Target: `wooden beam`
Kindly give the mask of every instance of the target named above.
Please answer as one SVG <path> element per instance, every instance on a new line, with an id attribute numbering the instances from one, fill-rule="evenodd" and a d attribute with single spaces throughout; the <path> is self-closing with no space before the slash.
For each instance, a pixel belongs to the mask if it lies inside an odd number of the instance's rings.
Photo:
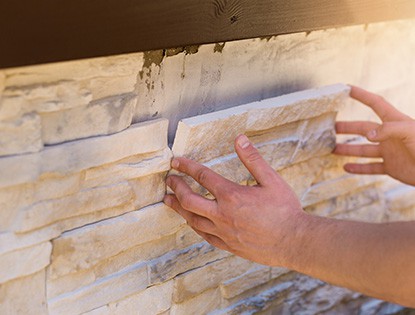
<path id="1" fill-rule="evenodd" d="M 304 31 L 398 19 L 415 18 L 415 0 L 268 0 L 72 0 L 41 0 L 35 1 L 13 0 L 0 2 L 0 68 L 19 66 L 142 51 L 267 36 Z"/>

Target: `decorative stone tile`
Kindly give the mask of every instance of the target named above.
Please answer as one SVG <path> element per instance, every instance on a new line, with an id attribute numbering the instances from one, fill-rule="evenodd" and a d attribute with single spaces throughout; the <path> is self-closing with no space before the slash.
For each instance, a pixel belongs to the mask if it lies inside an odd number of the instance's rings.
<path id="1" fill-rule="evenodd" d="M 234 277 L 243 273 L 251 267 L 253 263 L 244 259 L 234 256 L 210 263 L 203 267 L 191 270 L 175 277 L 174 284 L 173 301 L 176 303 L 181 303 L 209 289 L 212 289 L 218 287 L 220 283 L 226 279 Z"/>
<path id="2" fill-rule="evenodd" d="M 134 195 L 129 183 L 122 183 L 113 186 L 101 187 L 83 191 L 73 195 L 57 199 L 40 202 L 28 207 L 20 212 L 18 218 L 13 227 L 13 230 L 19 232 L 27 232 L 65 219 L 103 210 L 111 208 L 132 202 Z"/>
<path id="3" fill-rule="evenodd" d="M 130 156 L 158 151 L 167 148 L 167 133 L 168 121 L 163 119 L 159 119 L 152 121 L 146 122 L 133 125 L 126 130 L 122 132 L 108 136 L 104 136 L 75 141 L 49 147 L 38 153 L 9 157 L 0 158 L 0 171 L 2 175 L 0 178 L 0 187 L 16 185 L 21 183 L 30 182 L 38 179 L 41 174 L 48 173 L 69 174 L 79 172 L 86 169 L 97 166 L 115 162 Z"/>
<path id="4" fill-rule="evenodd" d="M 134 110 L 136 102 L 136 95 L 132 94 L 126 94 L 92 102 L 85 106 L 79 106 L 74 108 L 42 114 L 42 139 L 45 144 L 55 144 L 67 141 L 100 135 L 106 135 L 115 133 L 125 129 L 131 125 Z"/>
<path id="5" fill-rule="evenodd" d="M 289 282 L 284 282 L 286 283 L 279 284 L 255 296 L 250 297 L 235 304 L 225 309 L 216 311 L 212 313 L 212 315 L 227 314 L 237 315 L 238 314 L 253 314 L 265 311 L 271 307 L 274 306 L 274 307 L 282 303 L 287 296 L 290 290 L 293 286 L 293 283 Z"/>
<path id="6" fill-rule="evenodd" d="M 229 256 L 230 254 L 224 251 L 220 250 L 205 242 L 194 245 L 182 250 L 173 250 L 165 255 L 153 260 L 148 263 L 148 268 L 150 285 L 158 284 L 166 281 L 190 269 L 199 267 L 205 265 L 210 262 Z"/>
<path id="7" fill-rule="evenodd" d="M 162 284 L 150 287 L 139 293 L 119 301 L 115 303 L 110 303 L 108 307 L 110 314 L 117 314 L 121 315 L 128 314 L 138 314 L 142 315 L 151 314 L 159 314 L 164 312 L 170 309 L 171 305 L 171 297 L 173 289 L 173 281 L 169 281 Z"/>
<path id="8" fill-rule="evenodd" d="M 37 152 L 43 148 L 43 143 L 41 137 L 41 128 L 40 119 L 38 115 L 31 113 L 15 119 L 7 121 L 0 121 L 0 156 Z"/>
<path id="9" fill-rule="evenodd" d="M 125 270 L 121 270 L 116 274 L 83 287 L 77 290 L 48 300 L 48 304 L 49 314 L 57 314 L 61 315 L 68 314 L 80 314 L 119 300 L 141 291 L 146 288 L 148 284 L 147 269 L 145 265 L 140 264 L 132 267 Z"/>
<path id="10" fill-rule="evenodd" d="M 285 96 L 245 105 L 213 113 L 185 119 L 179 123 L 173 148 L 174 156 L 184 156 L 196 160 L 232 181 L 244 184 L 251 182 L 252 178 L 234 152 L 234 139 L 238 134 L 245 133 L 251 140 L 268 163 L 276 170 L 281 170 L 291 165 L 329 154 L 333 150 L 335 143 L 334 123 L 336 114 L 335 112 L 346 99 L 350 88 L 343 85 L 336 85 L 318 89 L 296 93 Z M 192 189 L 201 194 L 208 194 L 205 190 L 192 180 L 186 178 Z M 316 169 L 311 170 L 315 173 Z M 305 186 L 303 190 L 309 187 Z"/>
<path id="11" fill-rule="evenodd" d="M 28 314 L 47 315 L 49 314 L 47 308 L 45 288 L 45 271 L 41 270 L 35 274 L 25 277 L 13 280 L 0 285 L 0 314 L 16 314 L 21 315 Z"/>
<path id="12" fill-rule="evenodd" d="M 85 172 L 82 188 L 93 188 L 93 187 L 109 185 L 120 181 L 133 179 L 157 173 L 166 172 L 170 169 L 170 162 L 172 155 L 171 149 L 167 148 L 159 151 L 131 156 L 113 163 L 88 169 Z"/>
<path id="13" fill-rule="evenodd" d="M 53 246 L 52 263 L 50 267 L 50 278 L 55 279 L 66 274 L 90 268 L 97 264 L 102 260 L 115 256 L 129 249 L 142 244 L 160 239 L 165 236 L 173 234 L 177 231 L 184 222 L 180 216 L 163 204 L 161 203 L 154 206 L 150 206 L 121 216 L 103 221 L 65 233 L 60 237 L 53 241 Z"/>
<path id="14" fill-rule="evenodd" d="M 233 142 L 236 136 L 241 133 L 246 133 L 250 134 L 257 133 L 297 121 L 313 118 L 327 113 L 336 111 L 349 93 L 350 88 L 343 85 L 335 85 L 319 89 L 304 91 L 241 106 L 208 114 L 182 120 L 179 124 L 172 152 L 177 156 L 185 156 L 201 162 L 206 162 L 233 152 Z"/>
<path id="15" fill-rule="evenodd" d="M 318 203 L 331 198 L 351 192 L 359 188 L 371 185 L 377 182 L 381 181 L 382 176 L 364 176 L 348 175 L 344 175 L 343 177 L 329 181 L 319 183 L 310 187 L 305 193 L 301 199 L 301 202 L 304 208 L 305 207 Z"/>
<path id="16" fill-rule="evenodd" d="M 216 289 L 211 289 L 206 291 L 201 294 L 182 303 L 178 304 L 173 304 L 170 311 L 170 315 L 178 315 L 199 314 L 202 309 L 205 314 L 209 313 L 221 307 L 221 300 L 220 291 L 217 287 Z"/>
<path id="17" fill-rule="evenodd" d="M 267 283 L 271 278 L 271 268 L 267 266 L 256 265 L 251 268 L 243 273 L 234 278 L 224 281 L 220 286 L 221 292 L 223 297 L 227 299 L 231 299 L 241 294 L 242 293 L 262 284 Z"/>
<path id="18" fill-rule="evenodd" d="M 13 279 L 33 274 L 43 269 L 49 264 L 52 247 L 50 242 L 42 243 L 41 244 L 0 255 L 0 283 L 3 283 Z"/>

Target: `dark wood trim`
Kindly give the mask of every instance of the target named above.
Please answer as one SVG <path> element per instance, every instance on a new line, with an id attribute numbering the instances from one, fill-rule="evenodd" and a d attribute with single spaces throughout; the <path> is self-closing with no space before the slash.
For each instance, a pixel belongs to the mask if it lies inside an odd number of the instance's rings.
<path id="1" fill-rule="evenodd" d="M 398 19 L 415 18 L 415 0 L 217 0 L 39 0 L 35 1 L 13 0 L 0 1 L 0 68 L 11 67 L 150 50 L 258 37 L 263 37 L 281 34 Z"/>

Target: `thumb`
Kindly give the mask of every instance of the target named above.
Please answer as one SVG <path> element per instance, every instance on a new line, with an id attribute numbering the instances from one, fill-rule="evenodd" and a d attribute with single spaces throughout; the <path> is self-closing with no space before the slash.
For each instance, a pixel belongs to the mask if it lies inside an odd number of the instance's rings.
<path id="1" fill-rule="evenodd" d="M 404 141 L 408 140 L 408 138 L 412 136 L 413 130 L 415 126 L 414 122 L 403 121 L 399 122 L 386 122 L 384 123 L 376 129 L 369 131 L 366 137 L 371 141 L 379 142 L 384 141 L 391 139 L 398 139 Z"/>
<path id="2" fill-rule="evenodd" d="M 246 135 L 239 135 L 235 141 L 235 149 L 237 154 L 242 162 L 258 183 L 263 186 L 267 186 L 272 183 L 274 183 L 277 175 L 275 171 L 271 167 L 263 158 L 258 151 L 249 140 Z"/>

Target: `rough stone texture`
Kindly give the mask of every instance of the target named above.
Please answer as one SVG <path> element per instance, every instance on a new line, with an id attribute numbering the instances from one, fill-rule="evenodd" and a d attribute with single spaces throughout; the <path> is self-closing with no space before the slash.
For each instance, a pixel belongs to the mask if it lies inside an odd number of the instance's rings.
<path id="1" fill-rule="evenodd" d="M 96 137 L 88 139 L 75 141 L 55 146 L 49 147 L 38 153 L 25 155 L 0 158 L 0 170 L 5 175 L 0 178 L 0 187 L 16 185 L 22 183 L 37 180 L 40 175 L 44 173 L 48 173 L 69 174 L 97 166 L 117 161 L 129 156 L 157 151 L 165 148 L 167 144 L 166 132 L 168 124 L 167 120 L 158 119 L 154 121 L 146 122 L 134 125 L 123 132 L 109 136 L 103 137 Z"/>
<path id="2" fill-rule="evenodd" d="M 10 155 L 24 153 L 38 152 L 43 148 L 43 144 L 41 136 L 41 121 L 39 115 L 33 114 L 27 114 L 18 118 L 13 120 L 3 121 L 0 120 L 0 156 Z"/>
<path id="3" fill-rule="evenodd" d="M 79 314 L 120 299 L 140 291 L 147 287 L 148 282 L 146 266 L 141 265 L 133 266 L 126 270 L 120 270 L 118 273 L 72 292 L 53 298 L 48 301 L 49 314 Z"/>
<path id="4" fill-rule="evenodd" d="M 168 280 L 190 269 L 202 266 L 208 263 L 225 257 L 231 255 L 228 253 L 220 250 L 205 242 L 188 247 L 183 250 L 174 250 L 154 260 L 149 262 L 148 267 L 150 285 L 158 284 Z"/>
<path id="5" fill-rule="evenodd" d="M 50 267 L 50 278 L 54 279 L 65 274 L 91 268 L 100 261 L 116 255 L 130 248 L 158 239 L 176 232 L 184 221 L 179 215 L 169 209 L 163 204 L 158 204 L 111 219 L 106 220 L 72 231 L 65 233 L 59 238 L 53 241 L 53 246 L 52 263 Z"/>
<path id="6" fill-rule="evenodd" d="M 54 144 L 76 139 L 100 135 L 112 134 L 125 129 L 131 125 L 133 113 L 136 102 L 136 96 L 132 94 L 128 94 L 116 98 L 114 97 L 107 99 L 91 102 L 87 107 L 79 107 L 48 113 L 42 114 L 42 139 L 45 144 Z"/>
<path id="7" fill-rule="evenodd" d="M 174 283 L 173 302 L 177 303 L 181 303 L 209 289 L 216 288 L 225 279 L 231 278 L 242 273 L 253 265 L 252 262 L 234 256 L 210 263 L 200 268 L 188 271 L 174 278 Z"/>
<path id="8" fill-rule="evenodd" d="M 50 242 L 46 242 L 38 245 L 0 255 L 0 283 L 2 283 L 18 278 L 30 275 L 42 270 L 49 265 L 52 247 Z"/>
<path id="9" fill-rule="evenodd" d="M 185 302 L 178 304 L 173 304 L 170 311 L 170 315 L 177 315 L 198 314 L 202 310 L 207 313 L 215 310 L 221 307 L 221 298 L 219 289 L 215 288 L 216 289 L 211 289 L 206 291 L 199 295 L 185 301 Z"/>
<path id="10" fill-rule="evenodd" d="M 262 133 L 278 126 L 315 117 L 338 110 L 341 104 L 345 100 L 350 88 L 343 85 L 334 85 L 323 88 L 295 93 L 289 95 L 241 106 L 226 110 L 182 120 L 179 124 L 173 148 L 174 155 L 183 156 L 203 162 L 229 154 L 233 152 L 233 141 L 238 134 L 245 133 L 249 134 L 256 133 Z"/>
<path id="11" fill-rule="evenodd" d="M 32 314 L 47 315 L 48 313 L 45 288 L 45 271 L 42 270 L 33 275 L 13 280 L 9 282 L 0 285 L 0 314 L 12 314 L 21 315 Z"/>

